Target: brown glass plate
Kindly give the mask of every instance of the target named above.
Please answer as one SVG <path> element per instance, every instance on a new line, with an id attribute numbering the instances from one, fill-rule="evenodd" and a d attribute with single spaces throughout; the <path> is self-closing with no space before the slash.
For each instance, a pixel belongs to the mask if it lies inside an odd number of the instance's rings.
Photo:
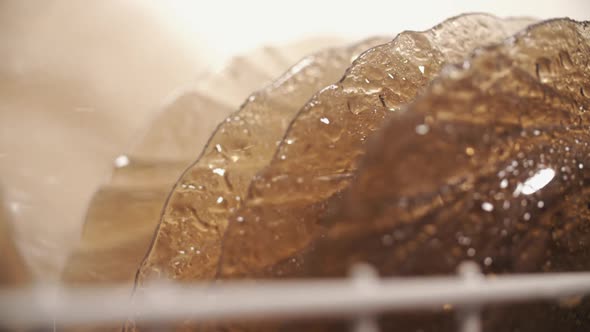
<path id="1" fill-rule="evenodd" d="M 532 22 L 525 19 L 500 19 L 486 14 L 469 14 L 450 19 L 425 32 L 403 32 L 389 43 L 370 49 L 361 55 L 338 83 L 323 89 L 301 110 L 289 128 L 270 165 L 258 173 L 251 184 L 245 202 L 232 216 L 224 241 L 220 273 L 221 277 L 294 275 L 301 261 L 291 256 L 306 246 L 321 227 L 321 220 L 327 217 L 340 200 L 339 193 L 349 184 L 357 165 L 357 161 L 364 151 L 365 140 L 387 119 L 398 111 L 403 104 L 412 100 L 437 76 L 444 63 L 459 62 L 475 48 L 499 42 Z M 284 260 L 284 264 L 274 265 Z"/>
<path id="2" fill-rule="evenodd" d="M 386 126 L 372 138 L 353 182 L 344 195 L 343 204 L 326 223 L 327 229 L 304 256 L 302 274 L 313 277 L 344 276 L 353 265 L 360 262 L 371 263 L 384 276 L 453 274 L 459 263 L 466 260 L 476 261 L 487 274 L 590 271 L 590 265 L 590 86 L 590 24 L 563 19 L 548 21 L 534 25 L 499 45 L 480 50 L 460 66 L 447 67 L 425 94 L 389 120 Z M 483 314 L 485 331 L 585 331 L 590 329 L 590 300 L 586 297 L 568 303 L 546 302 L 523 305 L 493 306 Z M 390 316 L 382 322 L 384 330 L 394 327 L 404 330 L 453 331 L 452 316 Z"/>
<path id="3" fill-rule="evenodd" d="M 239 207 L 252 177 L 258 170 L 269 162 L 292 117 L 314 92 L 337 79 L 360 51 L 386 41 L 377 37 L 346 48 L 332 49 L 304 58 L 267 88 L 251 95 L 241 108 L 219 125 L 199 158 L 180 178 L 167 201 L 153 244 L 139 271 L 137 279 L 138 286 L 148 279 L 167 278 L 178 280 L 196 280 L 214 277 L 219 255 L 221 238 L 227 223 L 227 216 Z"/>
<path id="4" fill-rule="evenodd" d="M 253 89 L 263 87 L 276 76 L 288 69 L 294 57 L 301 56 L 311 48 L 320 48 L 322 44 L 312 41 L 308 43 L 299 43 L 286 47 L 289 51 L 287 56 L 282 49 L 268 47 L 254 51 L 250 54 L 234 58 L 223 70 L 202 78 L 193 86 L 183 91 L 169 102 L 140 136 L 139 140 L 127 155 L 123 155 L 115 160 L 115 168 L 109 182 L 100 188 L 92 198 L 87 211 L 81 240 L 67 261 L 61 278 L 68 283 L 93 283 L 132 282 L 138 267 L 148 249 L 163 206 L 172 186 L 182 172 L 200 152 L 217 125 L 233 110 L 237 109 Z"/>

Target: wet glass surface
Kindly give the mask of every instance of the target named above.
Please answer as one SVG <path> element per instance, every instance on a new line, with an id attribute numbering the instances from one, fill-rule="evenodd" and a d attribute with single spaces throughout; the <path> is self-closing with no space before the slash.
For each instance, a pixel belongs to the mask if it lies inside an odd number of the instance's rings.
<path id="1" fill-rule="evenodd" d="M 132 282 L 138 267 L 148 250 L 164 204 L 178 176 L 192 163 L 202 150 L 211 134 L 222 120 L 232 111 L 238 108 L 241 102 L 256 88 L 262 88 L 275 76 L 289 68 L 290 62 L 310 49 L 321 47 L 316 40 L 287 45 L 280 49 L 269 47 L 256 50 L 245 56 L 236 57 L 221 71 L 203 78 L 194 86 L 182 91 L 163 107 L 153 120 L 150 126 L 140 133 L 140 138 L 130 152 L 115 159 L 111 179 L 94 194 L 87 210 L 80 242 L 68 259 L 62 274 L 62 280 L 71 283 L 95 283 Z"/>
<path id="2" fill-rule="evenodd" d="M 444 63 L 459 62 L 475 48 L 499 42 L 526 26 L 530 20 L 510 19 L 504 20 L 485 14 L 471 14 L 450 19 L 428 31 L 402 33 L 389 43 L 368 50 L 357 59 L 341 81 L 322 90 L 301 110 L 289 128 L 270 165 L 257 174 L 250 186 L 249 194 L 243 206 L 234 213 L 224 240 L 220 273 L 221 277 L 293 275 L 302 262 L 292 256 L 307 246 L 321 228 L 322 220 L 327 218 L 339 204 L 341 191 L 347 187 L 357 167 L 357 162 L 363 154 L 367 138 L 374 132 L 405 103 L 413 100 L 438 74 Z"/>
<path id="3" fill-rule="evenodd" d="M 346 48 L 329 50 L 304 58 L 267 88 L 252 95 L 244 104 L 241 109 L 228 117 L 219 126 L 209 141 L 202 155 L 181 177 L 168 200 L 152 247 L 141 268 L 137 278 L 140 284 L 146 279 L 163 277 L 179 280 L 195 280 L 213 277 L 218 261 L 221 238 L 225 228 L 227 216 L 240 206 L 251 178 L 258 170 L 269 162 L 291 118 L 315 91 L 338 78 L 350 63 L 351 59 L 362 50 L 386 41 L 377 37 Z"/>
<path id="4" fill-rule="evenodd" d="M 588 165 L 590 153 L 589 117 L 590 99 L 586 91 L 590 80 L 590 25 L 566 20 L 555 20 L 536 25 L 498 46 L 485 48 L 459 66 L 448 67 L 423 96 L 397 114 L 372 138 L 355 178 L 337 212 L 325 222 L 325 231 L 303 257 L 304 275 L 316 277 L 344 276 L 355 263 L 364 262 L 373 264 L 382 276 L 410 276 L 454 273 L 460 261 L 474 260 L 486 274 L 587 271 L 590 267 L 590 198 Z M 590 301 L 578 297 L 574 301 L 494 306 L 484 312 L 485 331 L 580 331 L 590 328 Z M 387 316 L 383 327 L 397 326 L 409 330 L 440 331 L 433 322 L 441 319 L 452 327 L 452 316 L 438 314 L 413 321 L 405 316 Z"/>
<path id="5" fill-rule="evenodd" d="M 356 263 L 371 263 L 382 276 L 434 275 L 455 273 L 458 263 L 473 259 L 486 274 L 545 272 L 588 271 L 590 259 L 588 168 L 589 144 L 590 29 L 587 24 L 564 20 L 545 21 L 507 38 L 531 22 L 524 20 L 502 20 L 486 15 L 467 15 L 451 19 L 429 31 L 402 33 L 392 42 L 363 52 L 339 83 L 323 89 L 306 104 L 290 125 L 270 164 L 256 174 L 245 197 L 240 196 L 239 204 L 223 206 L 225 214 L 233 212 L 224 240 L 217 277 L 344 277 Z M 590 325 L 588 298 L 573 298 L 565 300 L 485 307 L 483 318 L 484 330 L 555 331 L 578 331 Z M 411 312 L 380 317 L 381 328 L 408 331 L 455 331 L 454 308 L 449 306 L 423 313 Z M 227 168 L 208 163 L 203 171 L 217 175 L 227 191 L 232 183 Z M 343 330 L 348 324 L 328 321 L 308 324 L 309 330 Z M 223 147 L 210 142 L 208 152 L 219 160 L 232 160 Z M 298 330 L 300 325 L 269 323 L 262 330 Z M 260 330 L 259 326 L 238 324 L 222 327 L 231 330 Z M 171 271 L 194 272 L 190 261 L 177 260 L 172 265 L 188 268 Z M 224 195 L 212 196 L 208 210 L 227 201 Z M 198 209 L 177 215 L 200 218 Z M 221 235 L 226 225 L 217 222 L 213 228 Z M 215 265 L 199 265 L 210 273 L 215 272 Z M 221 326 L 202 326 L 206 330 L 219 330 Z M 192 279 L 211 277 L 199 272 Z M 181 328 L 194 328 L 190 323 Z"/>

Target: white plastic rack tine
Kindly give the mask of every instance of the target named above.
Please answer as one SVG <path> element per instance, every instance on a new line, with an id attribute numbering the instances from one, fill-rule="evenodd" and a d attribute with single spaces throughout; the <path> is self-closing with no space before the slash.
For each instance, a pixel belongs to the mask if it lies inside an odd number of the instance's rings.
<path id="1" fill-rule="evenodd" d="M 457 311 L 457 317 L 459 321 L 460 332 L 482 332 L 481 315 L 481 304 L 474 304 L 472 305 L 459 307 Z M 459 266 L 458 271 L 460 277 L 464 280 L 465 284 L 473 288 L 482 287 L 481 281 L 484 277 L 480 270 L 478 265 L 472 262 L 464 262 Z"/>
<path id="2" fill-rule="evenodd" d="M 163 324 L 188 319 L 195 321 L 219 321 L 278 318 L 309 318 L 327 316 L 351 317 L 357 320 L 352 329 L 356 332 L 377 332 L 379 328 L 374 316 L 384 312 L 441 308 L 449 304 L 456 308 L 460 332 L 481 332 L 480 310 L 484 305 L 518 301 L 559 299 L 590 294 L 590 272 L 497 275 L 492 277 L 482 275 L 475 263 L 464 263 L 459 267 L 458 276 L 399 278 L 380 278 L 372 268 L 366 265 L 358 266 L 351 272 L 351 278 L 323 280 L 302 280 L 227 282 L 218 285 L 202 284 L 166 284 L 150 285 L 131 298 L 129 287 L 117 286 L 110 287 L 58 288 L 45 285 L 26 289 L 0 289 L 0 327 L 21 328 L 51 327 L 55 322 L 57 326 L 82 324 L 86 325 L 118 323 L 132 317 L 138 322 Z"/>

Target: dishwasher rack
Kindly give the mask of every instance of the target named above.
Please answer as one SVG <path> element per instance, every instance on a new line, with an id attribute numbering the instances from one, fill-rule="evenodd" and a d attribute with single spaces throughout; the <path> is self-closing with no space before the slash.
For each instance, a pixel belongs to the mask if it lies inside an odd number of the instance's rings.
<path id="1" fill-rule="evenodd" d="M 54 326 L 58 324 L 100 324 L 123 321 L 133 316 L 137 321 L 150 323 L 157 322 L 162 323 L 188 319 L 196 321 L 274 318 L 308 318 L 328 315 L 353 317 L 357 319 L 353 327 L 353 332 L 375 332 L 379 331 L 374 315 L 381 312 L 411 309 L 439 308 L 450 305 L 456 308 L 460 332 L 481 332 L 480 308 L 486 304 L 530 300 L 564 299 L 590 294 L 590 273 L 586 272 L 501 275 L 484 276 L 475 262 L 465 262 L 460 265 L 457 276 L 401 278 L 379 278 L 372 266 L 360 265 L 353 268 L 349 278 L 313 280 L 259 281 L 234 281 L 215 284 L 182 284 L 166 283 L 152 284 L 131 297 L 129 287 L 61 288 L 47 285 L 24 289 L 0 289 L 0 327 L 32 328 Z"/>

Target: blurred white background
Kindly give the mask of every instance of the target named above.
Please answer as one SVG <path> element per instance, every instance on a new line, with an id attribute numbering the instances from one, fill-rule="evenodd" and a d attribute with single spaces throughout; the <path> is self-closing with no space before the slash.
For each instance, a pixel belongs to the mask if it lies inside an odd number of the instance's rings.
<path id="1" fill-rule="evenodd" d="M 466 12 L 487 12 L 503 16 L 528 16 L 543 18 L 568 16 L 578 20 L 590 19 L 590 0 L 486 0 L 333 1 L 303 0 L 292 2 L 254 0 L 248 1 L 131 0 L 127 1 L 38 1 L 0 0 L 0 189 L 15 232 L 16 242 L 39 276 L 55 274 L 78 239 L 87 202 L 97 187 L 108 179 L 114 158 L 130 147 L 141 128 L 145 128 L 164 102 L 180 89 L 191 85 L 206 73 L 218 70 L 232 57 L 266 45 L 281 45 L 298 40 L 320 37 L 347 42 L 378 34 L 393 37 L 402 30 L 424 30 L 451 16 Z"/>
<path id="2" fill-rule="evenodd" d="M 170 27 L 174 33 L 188 43 L 200 48 L 206 45 L 209 50 L 205 58 L 208 63 L 219 65 L 228 57 L 262 45 L 274 44 L 319 35 L 317 34 L 357 39 L 376 34 L 393 35 L 403 30 L 422 30 L 427 29 L 447 18 L 466 12 L 485 12 L 502 16 L 530 16 L 539 18 L 568 17 L 579 20 L 590 19 L 590 1 L 586 0 L 448 0 L 444 1 L 428 0 L 385 1 L 381 0 L 343 1 L 302 0 L 290 2 L 260 0 L 242 1 L 212 1 L 208 2 L 185 0 L 161 1 L 138 1 L 148 8 L 162 23 Z"/>

